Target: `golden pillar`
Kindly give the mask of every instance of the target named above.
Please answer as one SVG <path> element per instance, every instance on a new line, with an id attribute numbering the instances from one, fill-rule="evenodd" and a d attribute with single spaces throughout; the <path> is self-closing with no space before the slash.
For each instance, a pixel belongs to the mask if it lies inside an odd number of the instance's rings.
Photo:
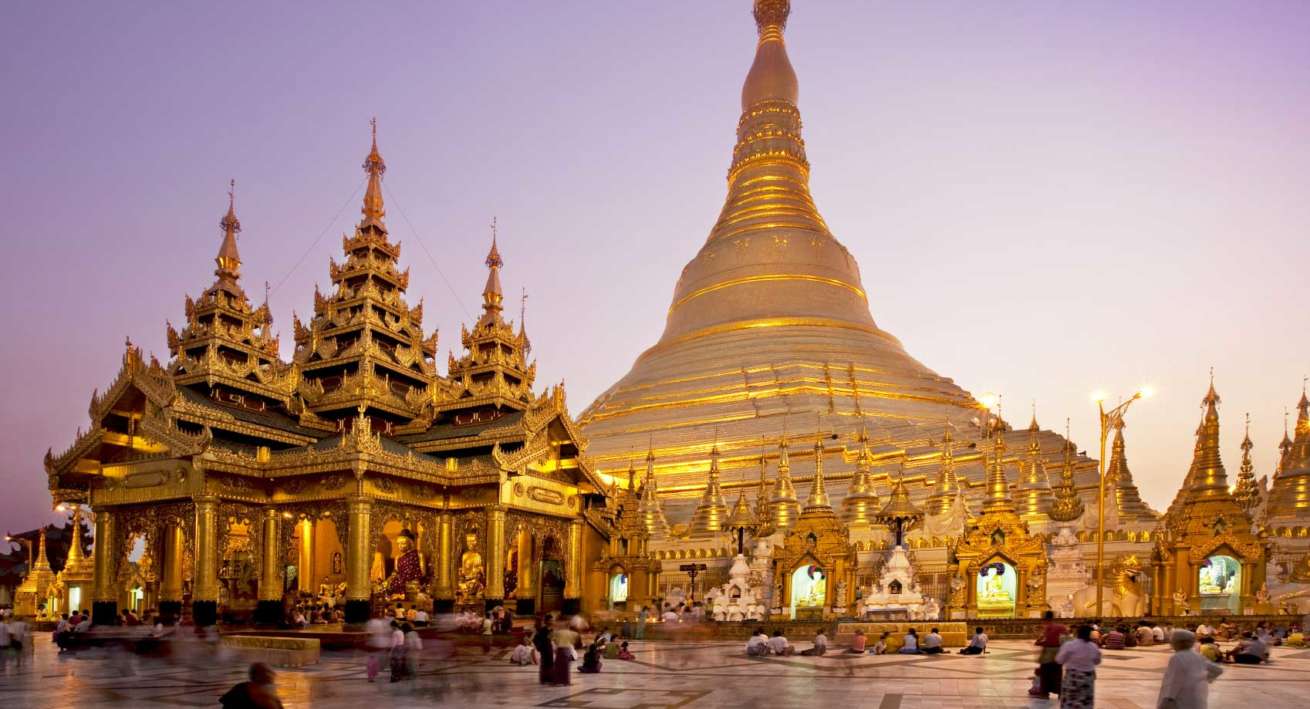
<path id="1" fill-rule="evenodd" d="M 183 595 L 183 577 L 184 533 L 180 526 L 173 525 L 167 525 L 163 531 L 161 543 L 161 573 L 160 596 L 161 604 L 170 603 L 181 603 Z"/>
<path id="2" fill-rule="evenodd" d="M 372 555 L 369 534 L 371 511 L 371 500 L 361 495 L 350 498 L 348 505 L 349 512 L 348 539 L 346 554 L 347 579 L 346 584 L 346 622 L 354 624 L 366 622 L 369 618 L 371 591 L 368 575 Z"/>
<path id="3" fill-rule="evenodd" d="M 315 588 L 313 580 L 315 576 L 314 561 L 314 546 L 316 531 L 316 521 L 305 519 L 298 523 L 299 533 L 298 562 L 299 571 L 297 585 L 299 591 L 311 594 L 315 594 Z"/>
<path id="4" fill-rule="evenodd" d="M 518 562 L 516 596 L 520 600 L 531 599 L 535 600 L 535 563 L 532 536 L 521 528 L 513 540 L 517 553 Z"/>
<path id="5" fill-rule="evenodd" d="M 118 554 L 114 514 L 110 509 L 104 508 L 95 512 L 95 549 L 93 615 L 93 624 L 114 625 L 118 620 L 117 608 L 116 565 Z"/>
<path id="6" fill-rule="evenodd" d="M 454 590 L 452 579 L 453 553 L 452 545 L 453 525 L 453 519 L 450 513 L 444 511 L 438 514 L 438 546 L 436 554 L 437 558 L 432 561 L 436 564 L 436 585 L 434 598 L 437 602 L 437 609 L 444 612 L 453 608 Z"/>
<path id="7" fill-rule="evenodd" d="M 280 520 L 278 510 L 272 507 L 266 507 L 263 512 L 263 547 L 258 593 L 259 601 L 281 601 L 283 594 L 280 569 L 281 553 L 279 545 Z"/>
<path id="8" fill-rule="evenodd" d="M 578 612 L 580 605 L 577 601 L 581 598 L 582 590 L 583 540 L 583 522 L 579 519 L 573 519 L 569 525 L 566 558 L 566 575 L 564 593 L 565 602 L 564 607 L 565 613 Z"/>
<path id="9" fill-rule="evenodd" d="M 498 604 L 504 597 L 504 572 L 506 561 L 505 522 L 506 513 L 503 507 L 496 505 L 487 508 L 487 546 L 488 552 L 485 596 L 488 606 Z"/>
<path id="10" fill-rule="evenodd" d="M 209 495 L 194 498 L 195 528 L 193 541 L 194 549 L 194 562 L 192 600 L 192 615 L 197 628 L 214 624 L 217 619 L 218 581 L 217 574 L 219 562 L 217 515 L 218 497 Z"/>

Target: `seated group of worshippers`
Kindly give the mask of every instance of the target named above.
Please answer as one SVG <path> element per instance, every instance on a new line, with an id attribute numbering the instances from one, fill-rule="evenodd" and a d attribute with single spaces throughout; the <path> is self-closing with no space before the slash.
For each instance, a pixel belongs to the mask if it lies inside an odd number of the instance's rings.
<path id="1" fill-rule="evenodd" d="M 763 629 L 756 628 L 748 640 L 745 649 L 748 656 L 757 657 L 770 655 L 789 656 L 797 653 L 796 648 L 791 645 L 781 629 L 775 630 L 772 637 L 768 636 Z M 826 654 L 829 645 L 825 632 L 821 629 L 816 632 L 813 647 L 799 652 L 800 655 L 811 656 L 820 656 Z"/>
<path id="2" fill-rule="evenodd" d="M 748 656 L 757 657 L 772 655 L 786 656 L 796 654 L 807 656 L 822 656 L 828 652 L 829 642 L 824 631 L 820 629 L 816 633 L 812 647 L 798 652 L 789 642 L 781 629 L 775 630 L 771 638 L 763 629 L 756 628 L 746 643 L 745 649 Z M 912 628 L 908 631 L 898 652 L 902 654 L 939 654 L 944 652 L 943 641 L 938 628 L 933 627 L 929 634 L 920 639 L 916 630 Z M 843 653 L 881 655 L 887 652 L 889 632 L 883 632 L 874 647 L 868 647 L 866 633 L 861 629 L 856 629 L 850 647 Z M 980 626 L 968 646 L 960 654 L 982 654 L 986 649 L 987 637 Z"/>
<path id="3" fill-rule="evenodd" d="M 899 654 L 939 654 L 944 652 L 941 635 L 938 628 L 933 627 L 928 635 L 924 636 L 922 640 L 919 639 L 916 629 L 910 628 L 905 636 L 901 647 L 898 651 Z"/>

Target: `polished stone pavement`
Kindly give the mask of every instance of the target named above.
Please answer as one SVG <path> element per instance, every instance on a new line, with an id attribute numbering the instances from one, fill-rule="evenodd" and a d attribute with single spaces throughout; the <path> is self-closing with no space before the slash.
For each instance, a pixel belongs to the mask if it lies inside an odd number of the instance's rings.
<path id="1" fill-rule="evenodd" d="M 574 674 L 571 687 L 542 687 L 537 683 L 536 668 L 510 666 L 505 649 L 485 655 L 480 650 L 427 641 L 419 678 L 412 682 L 368 684 L 361 655 L 328 651 L 316 666 L 278 671 L 278 689 L 286 707 L 349 707 L 356 709 L 443 706 L 625 708 L 722 707 L 863 707 L 882 709 L 921 707 L 1054 707 L 1056 703 L 1026 697 L 1035 658 L 1030 644 L 1016 641 L 996 641 L 987 656 L 842 656 L 747 659 L 739 642 L 643 643 L 635 645 L 636 662 L 606 661 L 601 675 Z M 18 668 L 11 658 L 0 674 L 0 707 L 217 706 L 217 696 L 243 677 L 245 667 L 194 642 L 181 646 L 175 660 L 167 661 L 91 651 L 60 657 L 46 637 L 38 637 L 35 652 Z M 1226 666 L 1224 675 L 1211 686 L 1210 707 L 1304 707 L 1310 705 L 1310 649 L 1274 648 L 1272 665 Z M 1132 709 L 1153 707 L 1169 649 L 1157 647 L 1107 652 L 1097 680 L 1097 706 Z"/>

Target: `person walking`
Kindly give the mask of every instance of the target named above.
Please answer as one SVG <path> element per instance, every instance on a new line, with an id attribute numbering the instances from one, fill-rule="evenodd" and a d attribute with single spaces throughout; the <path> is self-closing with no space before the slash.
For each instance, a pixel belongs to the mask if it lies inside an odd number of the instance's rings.
<path id="1" fill-rule="evenodd" d="M 1054 611 L 1046 610 L 1043 615 L 1041 633 L 1034 644 L 1041 648 L 1038 659 L 1038 667 L 1035 673 L 1036 677 L 1033 687 L 1029 691 L 1029 696 L 1047 698 L 1050 693 L 1060 694 L 1062 669 L 1055 660 L 1061 646 L 1062 637 L 1068 632 L 1067 627 L 1055 621 Z"/>
<path id="2" fill-rule="evenodd" d="M 392 636 L 390 623 L 384 618 L 375 614 L 367 623 L 365 628 L 368 635 L 367 644 L 367 657 L 366 666 L 368 683 L 374 682 L 381 669 L 383 661 L 390 647 Z"/>
<path id="3" fill-rule="evenodd" d="M 552 643 L 550 626 L 551 618 L 548 613 L 544 618 L 537 620 L 535 631 L 533 635 L 532 642 L 539 658 L 539 680 L 541 684 L 550 684 L 553 680 L 554 649 Z"/>
<path id="4" fill-rule="evenodd" d="M 405 641 L 406 679 L 413 680 L 417 677 L 421 652 L 423 648 L 422 642 L 417 632 L 411 624 L 407 622 L 402 625 Z"/>
<path id="5" fill-rule="evenodd" d="M 1157 709 L 1207 709 L 1209 684 L 1222 674 L 1223 668 L 1193 650 L 1196 635 L 1187 630 L 1175 630 L 1169 640 L 1174 652 L 1169 661 L 1162 682 L 1157 703 Z"/>
<path id="6" fill-rule="evenodd" d="M 646 625 L 649 617 L 649 607 L 643 605 L 639 612 L 635 635 L 633 639 L 644 640 L 645 636 Z"/>
<path id="7" fill-rule="evenodd" d="M 1078 627 L 1075 639 L 1062 645 L 1057 652 L 1055 662 L 1063 668 L 1064 672 L 1060 693 L 1060 705 L 1062 709 L 1094 709 L 1095 668 L 1101 661 L 1101 650 L 1092 638 L 1093 627 L 1087 623 Z"/>

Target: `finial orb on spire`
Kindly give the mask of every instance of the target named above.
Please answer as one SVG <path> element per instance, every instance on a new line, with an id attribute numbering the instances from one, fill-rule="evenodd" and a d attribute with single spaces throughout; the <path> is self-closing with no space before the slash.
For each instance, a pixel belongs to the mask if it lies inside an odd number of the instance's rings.
<path id="1" fill-rule="evenodd" d="M 767 27 L 773 27 L 784 28 L 790 12 L 790 0 L 755 0 L 753 14 L 761 35 Z"/>
<path id="2" fill-rule="evenodd" d="M 498 234 L 496 217 L 493 217 L 490 223 L 490 227 L 492 238 L 492 243 L 488 254 L 485 260 L 485 265 L 489 268 L 499 268 L 503 266 L 503 260 L 498 250 L 497 240 Z"/>

